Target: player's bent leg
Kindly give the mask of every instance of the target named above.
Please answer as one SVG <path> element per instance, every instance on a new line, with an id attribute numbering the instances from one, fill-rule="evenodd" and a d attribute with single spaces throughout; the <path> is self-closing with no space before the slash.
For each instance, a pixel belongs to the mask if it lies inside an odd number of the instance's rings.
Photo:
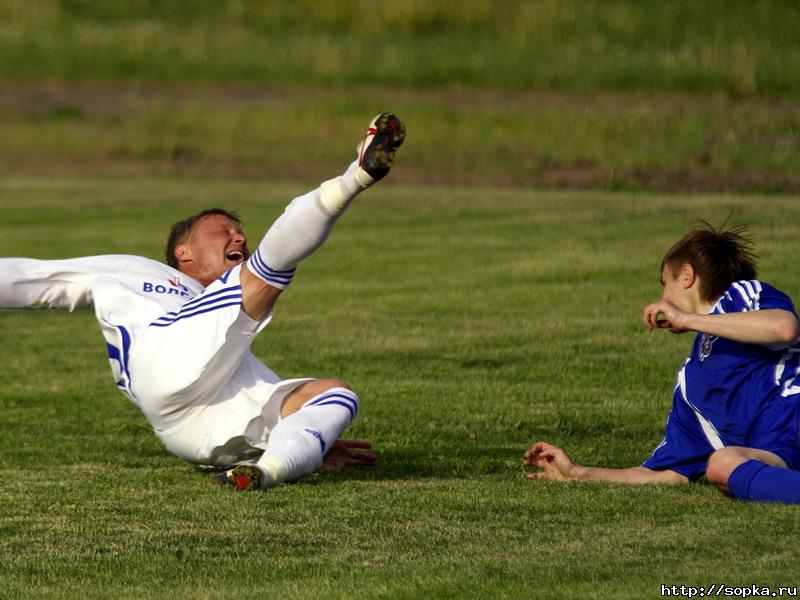
<path id="1" fill-rule="evenodd" d="M 708 481 L 725 493 L 744 500 L 749 498 L 752 475 L 758 472 L 763 468 L 775 469 L 790 472 L 785 461 L 776 454 L 765 450 L 752 448 L 731 446 L 720 449 L 713 453 L 709 459 L 706 475 Z"/>
<path id="2" fill-rule="evenodd" d="M 320 379 L 308 382 L 299 386 L 284 398 L 282 403 L 280 415 L 284 418 L 296 412 L 311 399 L 334 388 L 343 388 L 352 391 L 349 385 L 339 379 Z"/>
<path id="3" fill-rule="evenodd" d="M 728 484 L 731 494 L 738 499 L 768 502 L 778 502 L 796 504 L 800 504 L 800 471 L 768 465 L 755 460 L 751 460 L 741 464 L 731 473 Z"/>
<path id="4" fill-rule="evenodd" d="M 738 466 L 750 460 L 755 460 L 771 466 L 786 468 L 786 464 L 780 457 L 773 453 L 765 450 L 744 447 L 730 446 L 714 452 L 709 459 L 706 475 L 708 481 L 725 493 L 730 493 L 728 487 L 728 481 L 731 474 Z"/>
<path id="5" fill-rule="evenodd" d="M 339 379 L 316 380 L 305 384 L 285 399 L 282 408 L 282 419 L 270 432 L 266 450 L 256 464 L 238 466 L 219 475 L 216 480 L 221 483 L 231 485 L 242 491 L 262 489 L 287 481 L 295 480 L 319 469 L 323 463 L 324 456 L 344 430 L 356 416 L 360 405 L 358 396 Z"/>

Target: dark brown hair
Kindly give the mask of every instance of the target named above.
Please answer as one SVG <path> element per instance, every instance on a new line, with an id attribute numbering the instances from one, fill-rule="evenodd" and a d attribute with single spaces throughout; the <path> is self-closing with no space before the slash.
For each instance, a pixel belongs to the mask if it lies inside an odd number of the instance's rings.
<path id="1" fill-rule="evenodd" d="M 712 302 L 719 298 L 732 283 L 738 280 L 748 280 L 757 278 L 757 256 L 753 251 L 753 244 L 746 226 L 718 230 L 704 220 L 701 225 L 689 231 L 669 249 L 662 261 L 662 272 L 664 266 L 668 264 L 672 274 L 676 276 L 683 264 L 690 264 L 700 279 L 700 296 L 703 301 Z"/>
<path id="2" fill-rule="evenodd" d="M 167 264 L 174 268 L 179 269 L 179 264 L 175 254 L 175 247 L 179 244 L 183 243 L 191 233 L 193 228 L 199 221 L 208 216 L 215 215 L 219 215 L 224 216 L 241 225 L 241 220 L 237 213 L 218 208 L 211 208 L 198 213 L 172 225 L 168 239 L 165 252 Z"/>

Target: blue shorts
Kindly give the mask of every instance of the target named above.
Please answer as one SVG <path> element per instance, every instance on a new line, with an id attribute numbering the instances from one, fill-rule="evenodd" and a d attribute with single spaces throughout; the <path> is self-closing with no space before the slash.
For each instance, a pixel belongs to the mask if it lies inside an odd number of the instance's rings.
<path id="1" fill-rule="evenodd" d="M 754 428 L 749 432 L 745 443 L 745 447 L 767 450 L 777 455 L 784 460 L 789 468 L 795 470 L 800 470 L 800 393 L 788 396 L 777 396 L 773 404 L 758 421 Z"/>

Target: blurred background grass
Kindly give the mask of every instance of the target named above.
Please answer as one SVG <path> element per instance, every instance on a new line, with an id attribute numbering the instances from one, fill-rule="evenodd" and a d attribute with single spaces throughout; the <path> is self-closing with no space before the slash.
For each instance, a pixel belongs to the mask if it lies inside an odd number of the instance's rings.
<path id="1" fill-rule="evenodd" d="M 286 181 L 317 179 L 339 169 L 368 116 L 390 107 L 409 122 L 410 137 L 394 181 L 560 187 L 791 192 L 800 190 L 800 103 L 800 9 L 795 2 L 641 2 L 441 0 L 376 3 L 356 0 L 276 2 L 133 0 L 103 3 L 80 0 L 0 0 L 0 173 L 150 173 L 212 177 L 250 177 Z"/>
<path id="2" fill-rule="evenodd" d="M 0 5 L 1 72 L 13 78 L 128 79 L 155 81 L 213 81 L 294 84 L 446 86 L 596 90 L 670 90 L 735 94 L 795 94 L 800 88 L 800 13 L 795 2 L 710 1 L 706 2 L 510 0 L 403 0 L 382 3 L 357 0 L 276 2 L 140 0 L 98 3 L 87 0 L 4 0 Z"/>

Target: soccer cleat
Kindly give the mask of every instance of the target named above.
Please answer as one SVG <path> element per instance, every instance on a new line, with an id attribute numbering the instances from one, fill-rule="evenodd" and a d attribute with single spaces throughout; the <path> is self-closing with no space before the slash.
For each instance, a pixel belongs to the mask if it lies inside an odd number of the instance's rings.
<path id="1" fill-rule="evenodd" d="M 266 488 L 267 478 L 263 471 L 257 466 L 253 464 L 243 464 L 222 472 L 214 476 L 215 481 L 224 486 L 230 486 L 235 488 L 239 491 L 254 491 Z"/>
<path id="2" fill-rule="evenodd" d="M 399 118 L 393 113 L 385 112 L 375 117 L 369 126 L 364 138 L 358 147 L 359 153 L 358 164 L 374 181 L 378 181 L 388 174 L 392 166 L 396 151 L 402 144 L 406 136 L 405 126 Z"/>

